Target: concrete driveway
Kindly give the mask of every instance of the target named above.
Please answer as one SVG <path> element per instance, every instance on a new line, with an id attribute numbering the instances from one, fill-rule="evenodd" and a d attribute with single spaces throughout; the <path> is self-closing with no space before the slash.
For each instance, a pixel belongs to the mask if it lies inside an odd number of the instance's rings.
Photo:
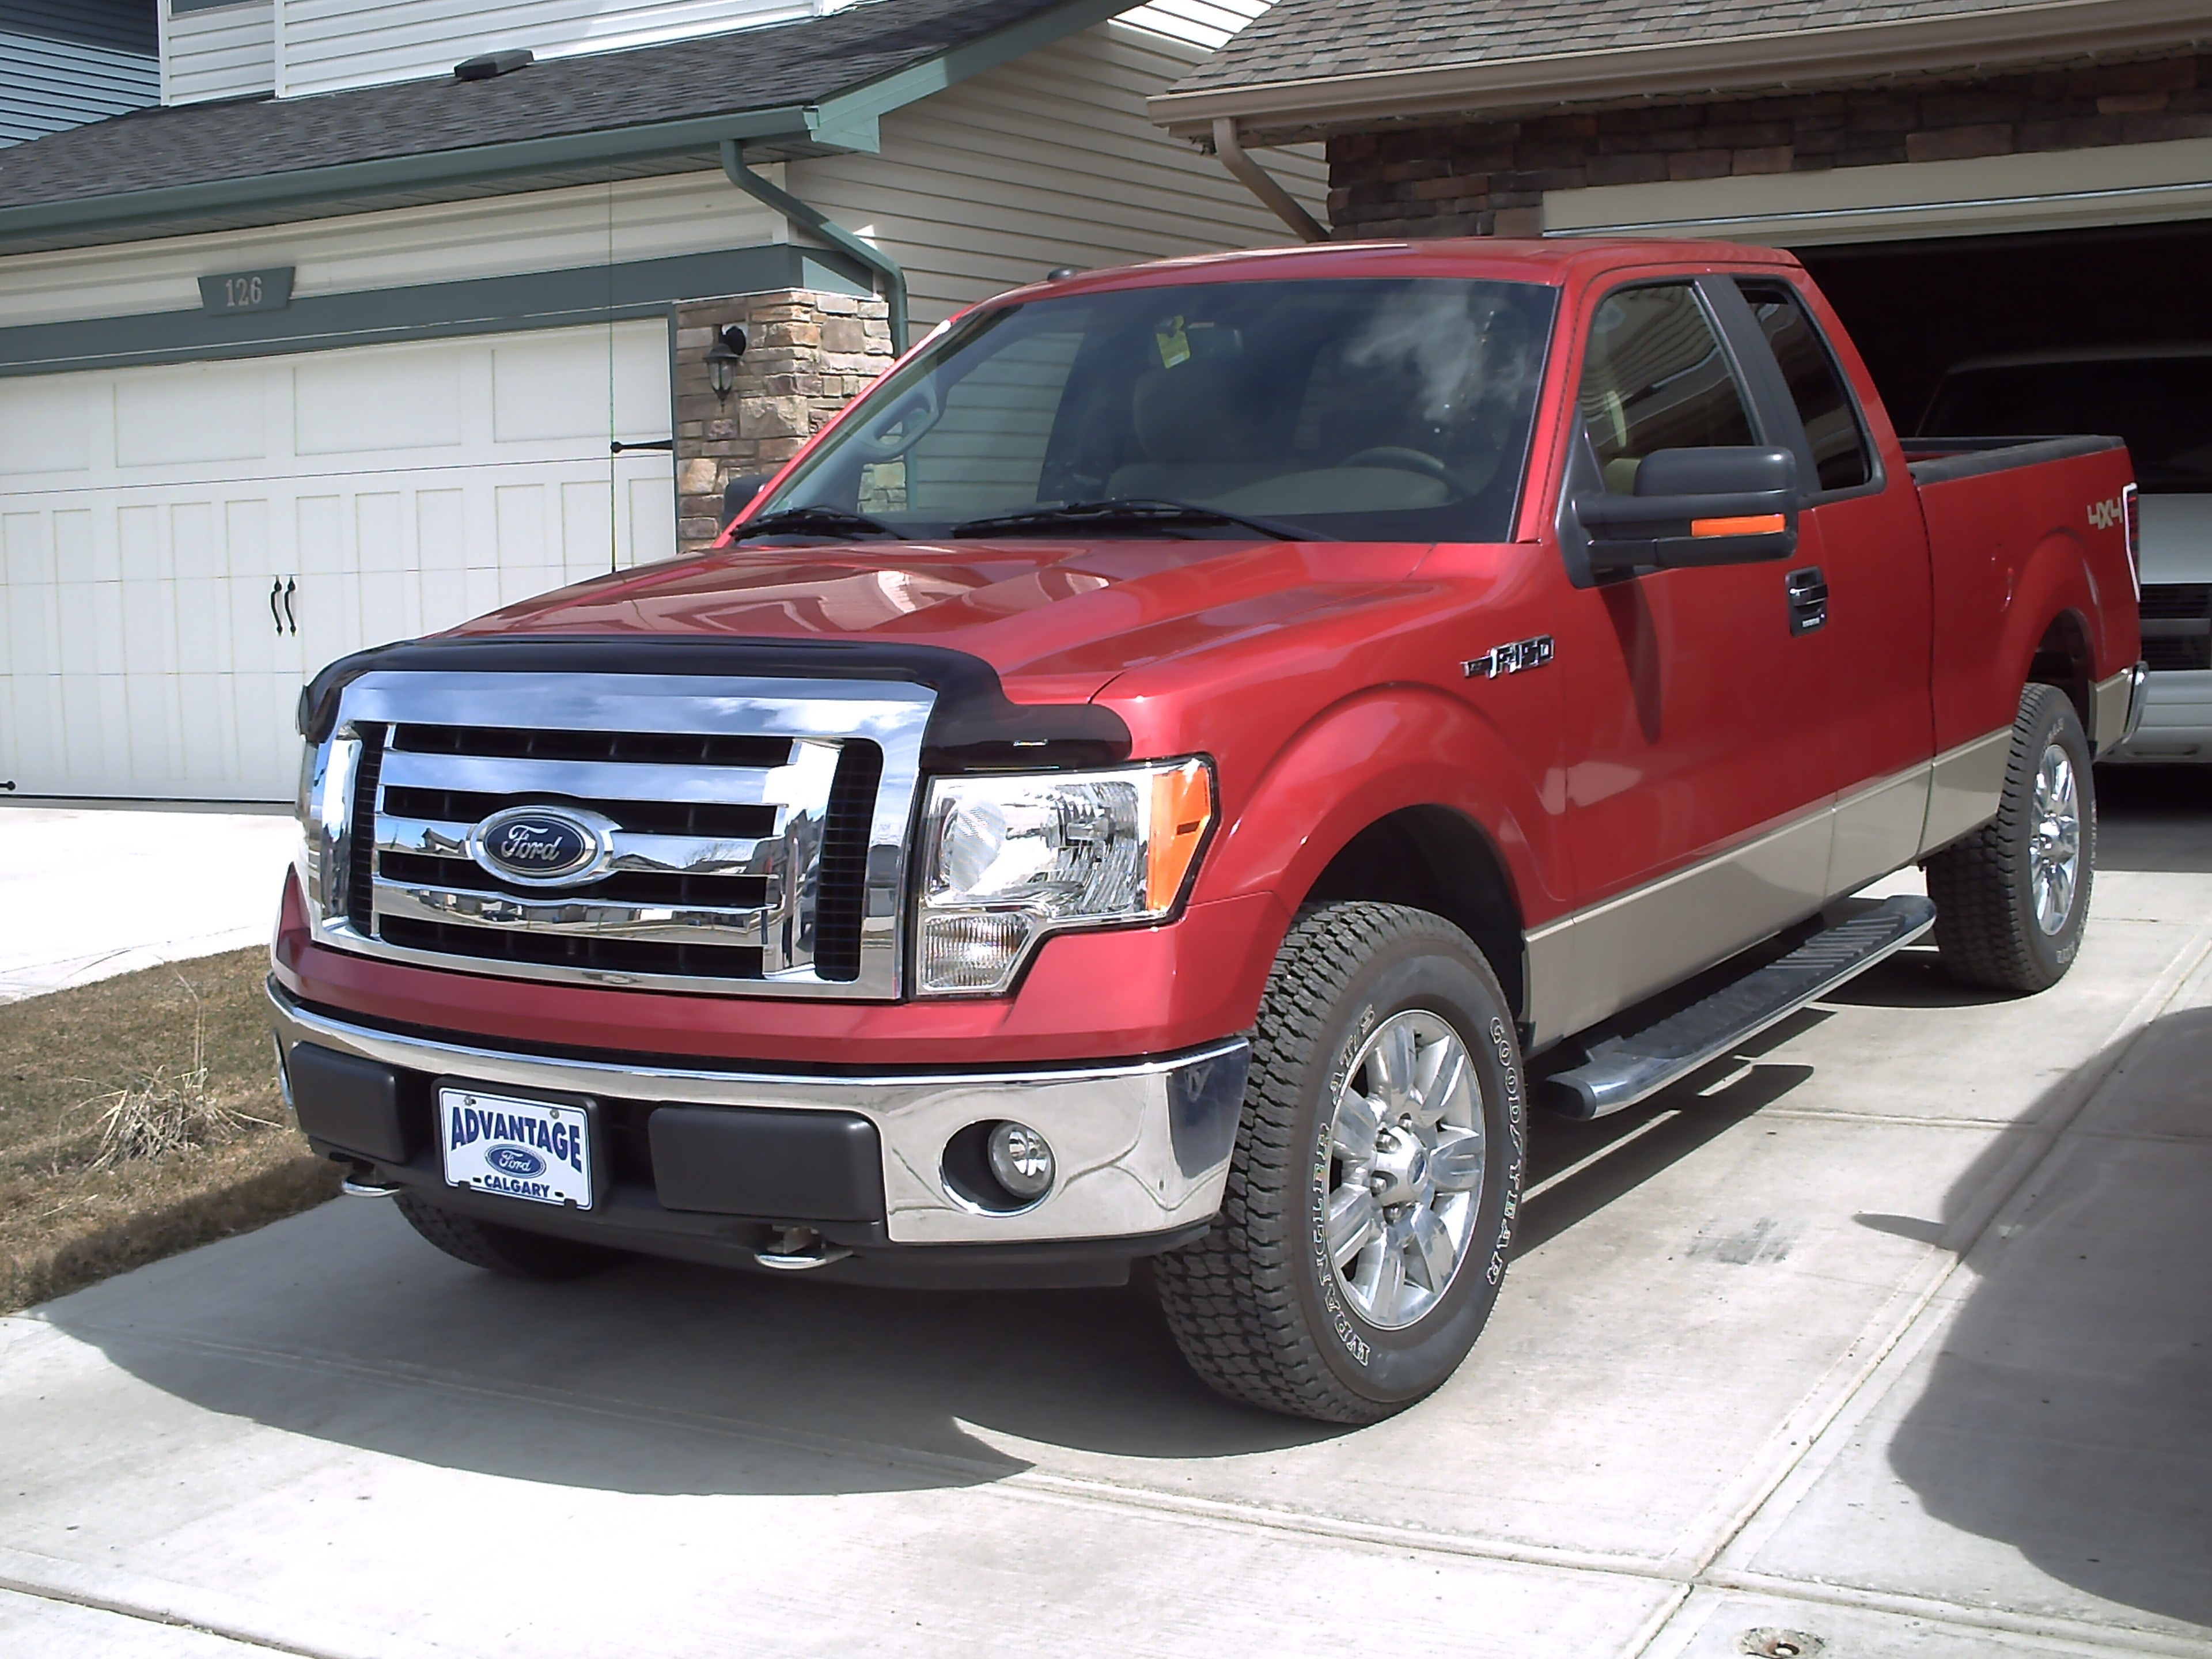
<path id="1" fill-rule="evenodd" d="M 287 812 L 176 807 L 52 808 L 12 804 L 0 805 L 0 1003 L 157 964 L 264 943 L 273 927 L 283 875 L 299 832 Z"/>
<path id="2" fill-rule="evenodd" d="M 1522 1254 L 1478 1352 L 1435 1400 L 1374 1429 L 1332 1431 L 1218 1401 L 1188 1377 L 1140 1291 L 902 1296 L 641 1263 L 565 1287 L 500 1282 L 436 1255 L 379 1202 L 348 1200 L 0 1322 L 0 1648 L 12 1655 L 388 1655 L 1311 1654 L 1969 1656 L 2212 1652 L 2212 789 L 2115 787 L 2088 944 L 2068 981 L 2039 999 L 1993 1001 L 1950 986 L 1925 952 L 1908 953 L 1649 1108 L 1583 1127 L 1540 1121 Z"/>

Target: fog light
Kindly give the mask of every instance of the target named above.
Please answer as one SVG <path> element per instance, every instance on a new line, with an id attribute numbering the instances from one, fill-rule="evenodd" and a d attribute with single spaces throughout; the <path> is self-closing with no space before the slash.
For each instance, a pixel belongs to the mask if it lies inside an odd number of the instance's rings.
<path id="1" fill-rule="evenodd" d="M 1048 1144 L 1040 1133 L 1019 1123 L 1003 1121 L 994 1126 L 987 1139 L 987 1156 L 993 1176 L 1012 1196 L 1024 1200 L 1036 1200 L 1049 1190 L 1054 1174 L 1054 1158 Z"/>

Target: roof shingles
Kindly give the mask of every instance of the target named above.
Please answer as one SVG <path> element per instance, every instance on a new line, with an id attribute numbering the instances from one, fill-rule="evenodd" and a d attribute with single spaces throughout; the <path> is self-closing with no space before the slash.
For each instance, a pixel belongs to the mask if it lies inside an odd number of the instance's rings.
<path id="1" fill-rule="evenodd" d="M 287 100 L 251 99 L 140 111 L 0 150 L 0 209 L 64 202 L 542 138 L 568 137 L 822 101 L 1055 9 L 1063 0 L 869 0 L 823 17 L 635 49 L 546 61 L 491 80 L 464 83 L 446 76 Z"/>
<path id="2" fill-rule="evenodd" d="M 1267 86 L 1310 79 L 1380 74 L 1739 37 L 1752 37 L 2021 9 L 2033 0 L 1879 0 L 1875 3 L 1836 3 L 1834 0 L 1281 0 L 1176 85 L 1174 94 Z"/>

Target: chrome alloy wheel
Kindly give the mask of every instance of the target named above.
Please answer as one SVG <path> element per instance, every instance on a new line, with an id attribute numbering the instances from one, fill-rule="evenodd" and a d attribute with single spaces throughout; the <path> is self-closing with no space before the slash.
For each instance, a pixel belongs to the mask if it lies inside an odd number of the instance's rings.
<path id="1" fill-rule="evenodd" d="M 1443 1297 L 1468 1253 L 1484 1180 L 1486 1151 L 1476 1066 L 1455 1030 L 1436 1014 L 1414 1009 L 1389 1018 L 1369 1036 L 1339 1085 L 1327 1145 L 1330 1169 L 1323 1243 L 1339 1293 L 1370 1324 L 1382 1329 L 1400 1329 L 1418 1321 Z"/>
<path id="2" fill-rule="evenodd" d="M 2046 747 L 2040 763 L 2033 789 L 2033 817 L 2028 842 L 2030 890 L 2038 925 L 2045 935 L 2056 935 L 2065 927 L 2074 907 L 2080 872 L 2081 826 L 2079 789 L 2073 761 L 2063 747 L 2054 743 Z"/>

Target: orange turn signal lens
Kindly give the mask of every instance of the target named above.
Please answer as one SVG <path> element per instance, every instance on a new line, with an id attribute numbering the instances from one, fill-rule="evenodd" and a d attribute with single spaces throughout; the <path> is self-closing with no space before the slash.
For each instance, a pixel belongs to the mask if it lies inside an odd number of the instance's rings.
<path id="1" fill-rule="evenodd" d="M 1778 533 L 1786 530 L 1786 516 L 1781 514 L 1702 519 L 1691 520 L 1691 535 L 1695 538 L 1720 537 Z"/>
<path id="2" fill-rule="evenodd" d="M 1177 767 L 1153 773 L 1146 842 L 1146 908 L 1153 913 L 1164 913 L 1176 902 L 1213 816 L 1211 773 L 1204 761 L 1192 759 Z"/>

